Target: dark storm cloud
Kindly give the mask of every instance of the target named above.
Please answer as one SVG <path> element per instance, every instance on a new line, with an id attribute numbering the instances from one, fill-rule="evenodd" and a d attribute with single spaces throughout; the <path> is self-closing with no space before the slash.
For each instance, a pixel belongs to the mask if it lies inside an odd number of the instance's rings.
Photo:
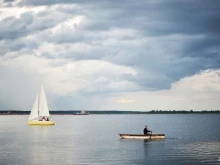
<path id="1" fill-rule="evenodd" d="M 163 88 L 163 84 L 168 87 L 171 82 L 176 81 L 183 77 L 192 75 L 206 69 L 220 68 L 220 56 L 219 51 L 220 42 L 219 38 L 220 30 L 219 26 L 220 24 L 220 1 L 169 1 L 161 1 L 161 3 L 144 4 L 138 3 L 134 4 L 130 3 L 124 4 L 123 8 L 127 8 L 123 12 L 122 17 L 124 17 L 122 26 L 128 25 L 130 21 L 131 27 L 139 29 L 143 32 L 142 34 L 146 36 L 166 36 L 178 34 L 192 36 L 199 35 L 203 35 L 206 37 L 197 39 L 177 40 L 181 48 L 173 57 L 170 62 L 164 61 L 161 57 L 166 56 L 172 53 L 172 50 L 161 53 L 160 57 L 153 57 L 145 56 L 149 51 L 147 49 L 143 50 L 141 54 L 137 54 L 133 64 L 138 68 L 149 70 L 151 67 L 154 74 L 160 73 L 164 76 L 167 77 L 165 81 L 161 78 L 162 82 L 157 86 Z M 146 84 L 146 87 L 152 86 L 149 80 L 144 80 L 137 77 L 133 79 L 141 84 Z M 168 38 L 167 41 L 162 41 L 158 40 L 158 45 L 163 45 L 164 42 L 172 44 L 173 40 Z M 129 15 L 129 11 L 133 11 L 132 14 Z M 141 74 L 143 76 L 147 74 Z M 151 64 L 149 65 L 148 60 Z M 135 9 L 135 11 L 131 9 Z M 153 85 L 159 84 L 157 83 Z"/>
<path id="2" fill-rule="evenodd" d="M 48 1 L 41 0 L 21 0 L 18 4 L 22 6 L 38 6 L 47 5 L 62 4 L 74 4 L 72 3 L 77 4 L 93 4 L 91 3 L 95 4 L 93 3 L 97 4 L 101 4 L 104 3 L 104 4 L 106 3 L 99 0 L 85 0 L 87 1 L 83 0 L 46 0 Z"/>
<path id="3" fill-rule="evenodd" d="M 63 16 L 64 15 L 57 16 L 55 12 L 54 14 L 53 11 L 41 11 L 36 14 L 32 12 L 26 12 L 20 15 L 17 19 L 17 17 L 10 16 L 12 17 L 7 17 L 0 21 L 0 40 L 4 40 L 11 39 L 11 40 L 19 38 L 25 36 L 31 35 L 37 32 L 39 32 L 49 28 L 53 27 L 60 22 L 63 21 L 63 17 L 67 17 L 65 16 L 67 15 Z"/>
<path id="4" fill-rule="evenodd" d="M 189 41 L 185 44 L 184 49 L 182 55 L 184 57 L 189 57 L 197 59 L 197 62 L 201 62 L 199 63 L 204 65 L 201 66 L 202 71 L 204 69 L 216 69 L 220 68 L 220 40 L 217 36 L 219 35 L 215 36 L 208 36 L 199 40 L 195 42 Z"/>
<path id="5" fill-rule="evenodd" d="M 14 39 L 24 35 L 28 33 L 29 31 L 27 27 L 29 27 L 27 26 L 33 22 L 33 18 L 31 14 L 27 13 L 26 13 L 22 15 L 20 15 L 22 16 L 18 19 L 14 17 L 8 17 L 4 19 L 0 22 L 0 40 L 9 39 Z"/>
<path id="6" fill-rule="evenodd" d="M 50 0 L 46 1 L 40 0 L 22 0 L 18 5 L 23 6 L 60 5 L 57 9 L 58 12 L 67 14 L 67 18 L 71 16 L 84 15 L 87 19 L 81 30 L 76 23 L 72 28 L 77 30 L 75 31 L 65 29 L 55 33 L 42 32 L 42 31 L 55 26 L 66 19 L 58 19 L 53 15 L 50 17 L 47 11 L 35 15 L 31 13 L 27 13 L 18 18 L 12 17 L 8 17 L 0 22 L 0 40 L 11 40 L 37 32 L 41 32 L 38 37 L 49 43 L 60 45 L 78 43 L 90 46 L 88 50 L 82 51 L 72 50 L 61 53 L 57 52 L 58 56 L 69 58 L 75 60 L 99 59 L 122 65 L 130 66 L 134 68 L 138 71 L 137 75 L 123 75 L 119 78 L 123 80 L 128 80 L 137 84 L 143 89 L 150 90 L 164 89 L 169 88 L 171 83 L 177 81 L 183 77 L 192 75 L 206 69 L 220 69 L 220 1 L 216 0 L 202 1 L 194 0 L 160 0 L 144 1 L 122 0 L 118 1 L 82 0 Z M 121 37 L 113 36 L 104 36 L 102 33 L 113 29 L 120 29 L 122 34 L 124 29 L 136 30 L 139 35 L 134 35 Z M 62 4 L 75 4 L 79 6 L 77 10 L 66 7 L 62 7 Z M 12 51 L 19 49 L 24 45 L 17 43 L 8 48 Z M 128 41 L 144 42 L 140 45 L 128 44 Z M 116 44 L 105 44 L 109 38 L 118 43 Z M 52 54 L 44 53 L 48 58 L 53 56 Z M 149 40 L 146 44 L 144 40 Z"/>
<path id="7" fill-rule="evenodd" d="M 91 11 L 90 16 L 97 20 L 92 23 L 88 28 L 97 29 L 95 28 L 102 29 L 114 27 L 130 27 L 142 30 L 145 35 L 165 35 L 177 33 L 197 34 L 206 33 L 219 33 L 220 25 L 220 1 L 216 0 L 204 1 L 189 0 L 183 1 L 176 1 L 170 0 L 162 1 L 158 0 L 150 1 L 139 1 L 135 2 L 130 0 L 112 1 L 108 1 L 92 0 L 88 1 L 76 0 L 54 0 L 56 1 L 51 0 L 47 1 L 39 0 L 24 0 L 20 2 L 24 5 L 29 5 L 36 6 L 40 5 L 69 4 L 77 4 L 86 6 L 90 6 Z M 103 17 L 102 15 L 106 16 L 109 11 L 108 19 L 98 19 Z M 116 10 L 118 13 L 114 14 Z"/>
<path id="8" fill-rule="evenodd" d="M 138 29 L 143 31 L 143 34 L 155 36 L 156 35 L 166 35 L 178 33 L 194 34 L 209 33 L 219 33 L 220 20 L 220 3 L 218 0 L 204 1 L 169 1 L 171 0 L 163 1 L 138 1 L 136 2 L 128 0 L 117 2 L 119 1 L 105 1 L 101 3 L 100 1 L 56 1 L 58 2 L 79 4 L 83 2 L 83 4 L 89 3 L 92 11 L 90 18 L 95 20 L 89 26 L 88 24 L 88 29 L 97 30 L 105 29 L 109 29 L 113 27 L 128 27 Z M 102 19 L 104 15 L 106 19 Z"/>

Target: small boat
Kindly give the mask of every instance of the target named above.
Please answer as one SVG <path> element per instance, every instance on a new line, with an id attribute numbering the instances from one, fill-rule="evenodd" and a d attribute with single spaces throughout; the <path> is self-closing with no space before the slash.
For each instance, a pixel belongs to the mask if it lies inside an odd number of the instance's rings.
<path id="1" fill-rule="evenodd" d="M 72 115 L 88 115 L 90 114 L 84 111 L 79 112 L 81 113 L 75 113 Z"/>
<path id="2" fill-rule="evenodd" d="M 123 139 L 164 139 L 165 138 L 165 134 L 154 134 L 150 135 L 138 134 L 119 134 L 119 136 Z"/>
<path id="3" fill-rule="evenodd" d="M 37 95 L 36 99 L 33 106 L 31 110 L 31 112 L 29 116 L 28 123 L 30 125 L 54 125 L 55 123 L 50 116 L 50 115 L 47 102 L 46 96 L 42 84 L 41 87 L 39 95 Z M 43 117 L 43 121 L 42 119 Z"/>

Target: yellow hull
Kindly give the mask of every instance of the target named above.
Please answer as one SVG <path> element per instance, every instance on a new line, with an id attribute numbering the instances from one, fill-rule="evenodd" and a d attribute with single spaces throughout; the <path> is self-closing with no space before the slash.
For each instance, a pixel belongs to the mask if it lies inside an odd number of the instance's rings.
<path id="1" fill-rule="evenodd" d="M 31 125 L 55 125 L 55 122 L 53 121 L 28 121 L 28 124 Z"/>

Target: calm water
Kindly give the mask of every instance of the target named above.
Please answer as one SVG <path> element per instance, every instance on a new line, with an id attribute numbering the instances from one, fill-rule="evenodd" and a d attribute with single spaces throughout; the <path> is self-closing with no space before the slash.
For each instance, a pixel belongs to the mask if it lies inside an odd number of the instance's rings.
<path id="1" fill-rule="evenodd" d="M 69 165 L 73 164 L 80 165 L 124 165 L 142 165 L 149 164 L 153 165 L 160 164 L 166 165 L 191 164 L 220 164 L 220 115 L 208 114 L 183 114 L 181 115 L 111 115 L 63 116 L 62 115 L 52 116 L 56 122 L 56 126 L 27 126 L 27 120 L 28 116 L 0 116 L 0 165 L 16 164 L 17 165 L 39 165 L 48 164 Z M 162 140 L 152 141 L 120 139 L 117 133 L 141 133 L 145 125 L 148 125 L 149 129 L 153 130 L 153 133 L 166 133 L 166 139 Z"/>

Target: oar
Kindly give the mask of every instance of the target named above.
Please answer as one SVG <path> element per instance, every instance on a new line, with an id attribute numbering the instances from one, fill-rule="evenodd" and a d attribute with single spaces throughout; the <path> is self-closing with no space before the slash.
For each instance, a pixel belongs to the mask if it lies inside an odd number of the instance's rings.
<path id="1" fill-rule="evenodd" d="M 150 139 L 151 139 L 152 134 L 152 130 L 151 132 Z"/>

